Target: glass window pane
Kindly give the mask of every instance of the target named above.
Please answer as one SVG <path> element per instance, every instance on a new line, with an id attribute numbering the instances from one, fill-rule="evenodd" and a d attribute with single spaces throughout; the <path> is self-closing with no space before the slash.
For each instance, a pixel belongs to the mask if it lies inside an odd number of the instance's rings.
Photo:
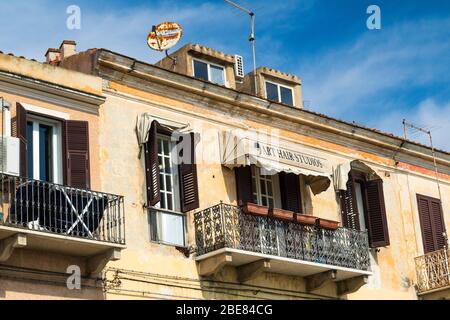
<path id="1" fill-rule="evenodd" d="M 267 207 L 268 205 L 267 198 L 266 197 L 262 197 L 262 206 L 263 206 Z"/>
<path id="2" fill-rule="evenodd" d="M 184 239 L 184 217 L 175 215 L 165 214 L 161 213 L 160 217 L 159 226 L 161 226 L 161 229 L 159 233 L 160 237 L 160 241 L 170 244 L 181 246 L 185 246 Z"/>
<path id="3" fill-rule="evenodd" d="M 273 182 L 269 181 L 267 183 L 267 193 L 269 196 L 273 196 L 273 190 L 272 183 Z"/>
<path id="4" fill-rule="evenodd" d="M 162 149 L 162 140 L 158 139 L 158 144 L 157 142 L 158 148 L 158 154 L 162 154 L 163 150 Z"/>
<path id="5" fill-rule="evenodd" d="M 164 158 L 165 164 L 165 172 L 169 174 L 171 173 L 171 163 L 170 158 Z"/>
<path id="6" fill-rule="evenodd" d="M 160 190 L 166 190 L 165 188 L 164 179 L 164 175 L 162 174 L 160 174 Z"/>
<path id="7" fill-rule="evenodd" d="M 28 178 L 33 179 L 33 123 L 31 122 L 27 122 L 27 138 L 28 136 L 27 143 L 27 154 L 28 172 Z"/>
<path id="8" fill-rule="evenodd" d="M 164 147 L 164 155 L 168 156 L 170 154 L 169 147 L 169 142 L 166 140 L 165 139 L 163 143 Z"/>
<path id="9" fill-rule="evenodd" d="M 288 88 L 282 87 L 280 87 L 281 98 L 281 102 L 287 105 L 294 106 L 293 101 L 293 97 L 292 90 Z"/>
<path id="10" fill-rule="evenodd" d="M 166 190 L 170 192 L 173 192 L 172 181 L 172 176 L 168 175 L 167 177 L 166 175 L 166 182 L 165 187 L 166 185 Z"/>
<path id="11" fill-rule="evenodd" d="M 161 193 L 161 198 L 160 207 L 163 209 L 167 209 L 166 201 L 165 197 L 165 193 Z"/>
<path id="12" fill-rule="evenodd" d="M 194 77 L 207 81 L 208 81 L 208 69 L 207 64 L 196 60 L 194 60 Z"/>
<path id="13" fill-rule="evenodd" d="M 269 205 L 268 205 L 270 208 L 274 208 L 274 202 L 272 198 L 269 198 Z"/>
<path id="14" fill-rule="evenodd" d="M 260 184 L 261 186 L 261 193 L 262 195 L 266 195 L 267 194 L 266 191 L 266 185 L 264 180 L 261 180 Z"/>
<path id="15" fill-rule="evenodd" d="M 211 65 L 210 68 L 211 77 L 210 81 L 218 84 L 223 85 L 225 84 L 224 73 L 224 69 L 221 67 Z"/>
<path id="16" fill-rule="evenodd" d="M 45 181 L 51 181 L 52 152 L 52 144 L 51 146 L 52 141 L 51 137 L 52 135 L 52 131 L 51 127 L 44 125 L 39 125 L 39 162 L 40 180 Z"/>
<path id="17" fill-rule="evenodd" d="M 167 209 L 170 210 L 174 210 L 173 205 L 173 201 L 172 194 L 169 194 L 168 192 L 167 197 Z"/>
<path id="18" fill-rule="evenodd" d="M 278 86 L 271 83 L 266 82 L 266 87 L 267 99 L 270 100 L 274 101 L 279 102 L 278 91 Z"/>

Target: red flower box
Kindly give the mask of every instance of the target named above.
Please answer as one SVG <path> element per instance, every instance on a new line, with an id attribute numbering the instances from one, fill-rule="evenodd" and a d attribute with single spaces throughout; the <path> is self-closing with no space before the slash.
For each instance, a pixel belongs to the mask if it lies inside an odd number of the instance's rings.
<path id="1" fill-rule="evenodd" d="M 250 215 L 261 216 L 267 216 L 269 211 L 269 208 L 257 205 L 253 203 L 247 203 L 242 206 L 242 208 L 243 212 Z"/>
<path id="2" fill-rule="evenodd" d="M 295 219 L 296 222 L 301 224 L 304 225 L 312 225 L 312 226 L 316 225 L 318 218 L 314 216 L 301 214 L 296 214 Z"/>
<path id="3" fill-rule="evenodd" d="M 294 212 L 276 208 L 273 208 L 269 210 L 269 214 L 272 218 L 285 221 L 293 221 L 294 217 Z"/>
<path id="4" fill-rule="evenodd" d="M 340 223 L 336 221 L 319 218 L 316 223 L 317 227 L 318 227 L 329 230 L 336 230 L 340 227 L 339 226 Z"/>

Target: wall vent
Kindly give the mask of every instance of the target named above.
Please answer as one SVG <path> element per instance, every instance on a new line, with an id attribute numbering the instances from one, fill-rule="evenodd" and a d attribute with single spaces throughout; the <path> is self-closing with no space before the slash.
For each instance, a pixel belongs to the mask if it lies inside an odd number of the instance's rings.
<path id="1" fill-rule="evenodd" d="M 235 55 L 235 73 L 236 77 L 238 77 L 243 78 L 245 74 L 244 72 L 244 68 L 243 57 L 238 55 Z"/>

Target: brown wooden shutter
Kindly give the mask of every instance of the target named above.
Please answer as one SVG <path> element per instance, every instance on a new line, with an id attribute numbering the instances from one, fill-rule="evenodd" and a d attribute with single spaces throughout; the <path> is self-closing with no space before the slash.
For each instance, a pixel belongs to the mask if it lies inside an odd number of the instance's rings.
<path id="1" fill-rule="evenodd" d="M 367 225 L 369 234 L 370 244 L 372 248 L 384 247 L 390 244 L 387 222 L 383 188 L 383 180 L 373 180 L 365 183 L 367 206 Z"/>
<path id="2" fill-rule="evenodd" d="M 282 205 L 282 209 L 292 211 L 296 213 L 303 213 L 301 199 L 301 195 L 299 177 L 298 175 L 291 173 L 287 173 L 281 172 L 279 175 L 280 189 Z"/>
<path id="3" fill-rule="evenodd" d="M 442 249 L 446 245 L 444 236 L 445 228 L 442 211 L 441 200 L 421 195 L 417 195 L 418 208 L 421 227 L 423 244 L 425 253 L 433 252 Z"/>
<path id="4" fill-rule="evenodd" d="M 252 179 L 252 175 L 251 166 L 242 166 L 244 167 L 235 168 L 235 172 L 237 192 L 237 201 L 239 206 L 245 205 L 247 203 L 252 203 L 253 201 Z"/>
<path id="5" fill-rule="evenodd" d="M 89 129 L 88 122 L 84 121 L 66 121 L 64 126 L 65 128 L 65 144 L 67 164 L 67 184 L 72 187 L 86 189 L 90 189 L 90 168 L 89 145 Z"/>
<path id="6" fill-rule="evenodd" d="M 20 166 L 19 164 L 20 175 L 23 177 L 28 177 L 28 172 L 27 141 L 27 112 L 23 106 L 19 102 L 16 105 L 16 117 L 12 121 L 13 135 L 20 139 Z"/>
<path id="7" fill-rule="evenodd" d="M 153 121 L 150 129 L 148 142 L 144 145 L 145 161 L 146 178 L 147 192 L 147 202 L 148 206 L 154 206 L 161 201 L 160 184 L 160 173 L 158 157 L 158 153 L 157 136 L 159 124 L 157 121 Z"/>
<path id="8" fill-rule="evenodd" d="M 189 139 L 190 143 L 190 152 L 191 156 L 190 163 L 181 163 L 179 166 L 180 194 L 181 207 L 181 211 L 185 213 L 199 208 L 199 195 L 198 186 L 197 167 L 195 155 L 196 148 L 196 140 L 197 136 L 193 133 L 181 135 L 179 143 L 180 142 L 185 139 Z M 180 149 L 179 152 L 179 156 L 182 157 L 184 151 Z"/>
<path id="9" fill-rule="evenodd" d="M 339 194 L 341 205 L 341 211 L 343 226 L 347 228 L 358 230 L 361 229 L 360 225 L 358 208 L 357 207 L 355 191 L 355 182 L 354 178 L 350 173 L 349 178 L 347 185 L 347 190 L 343 190 L 339 192 Z"/>

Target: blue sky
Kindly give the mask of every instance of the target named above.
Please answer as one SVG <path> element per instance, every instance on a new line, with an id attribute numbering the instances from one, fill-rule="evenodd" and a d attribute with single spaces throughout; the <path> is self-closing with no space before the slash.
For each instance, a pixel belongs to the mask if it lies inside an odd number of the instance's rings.
<path id="1" fill-rule="evenodd" d="M 403 131 L 401 123 L 403 118 L 432 130 L 438 147 L 450 150 L 450 0 L 412 0 L 408 1 L 388 0 L 286 0 L 282 1 L 254 0 L 235 0 L 255 11 L 256 15 L 258 65 L 266 65 L 302 77 L 304 97 L 309 109 L 342 119 L 363 124 L 400 135 Z M 172 0 L 142 1 L 84 1 L 17 0 L 0 2 L 0 11 L 7 19 L 0 32 L 0 50 L 41 60 L 47 48 L 58 46 L 63 39 L 77 40 L 79 51 L 95 47 L 108 49 L 152 63 L 161 58 L 160 54 L 150 51 L 146 44 L 146 37 L 153 24 L 167 20 L 177 21 L 184 27 L 185 33 L 180 45 L 190 42 L 203 44 L 231 54 L 244 55 L 246 71 L 251 69 L 250 48 L 247 40 L 249 32 L 248 17 L 220 0 L 201 1 L 197 0 L 176 1 Z M 382 29 L 370 31 L 366 27 L 366 9 L 371 3 L 381 7 Z M 81 30 L 67 30 L 66 25 L 66 7 L 77 4 L 82 12 Z M 410 138 L 424 142 L 419 134 L 411 132 Z"/>

